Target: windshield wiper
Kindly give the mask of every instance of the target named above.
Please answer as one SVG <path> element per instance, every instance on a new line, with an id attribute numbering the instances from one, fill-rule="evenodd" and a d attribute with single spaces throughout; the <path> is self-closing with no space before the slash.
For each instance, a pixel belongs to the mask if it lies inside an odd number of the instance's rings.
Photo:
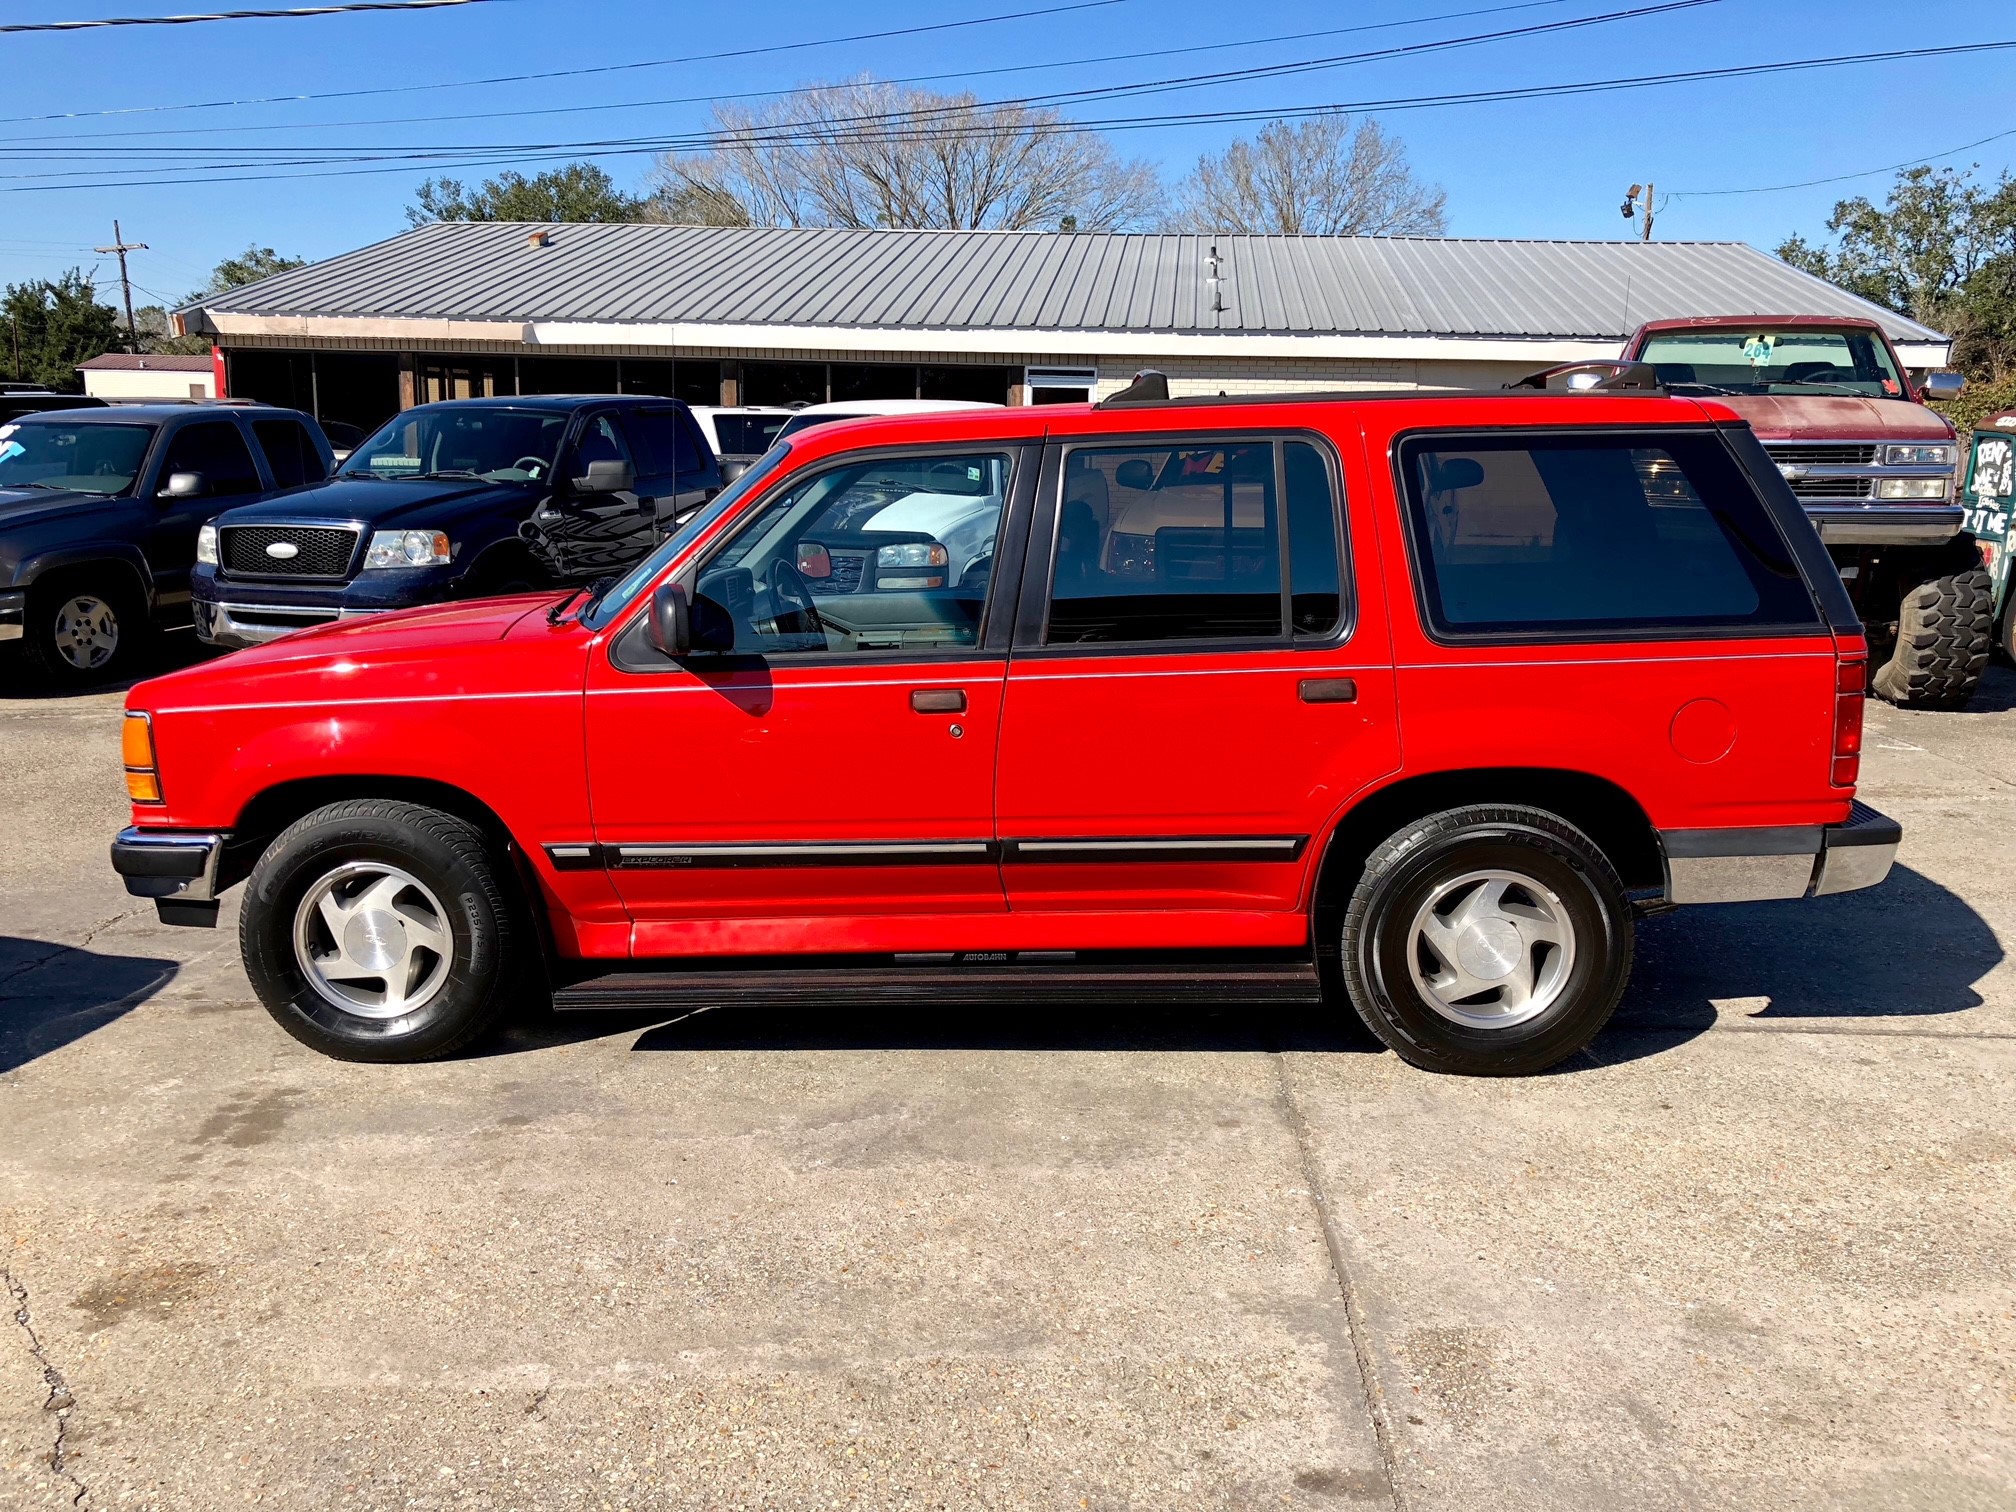
<path id="1" fill-rule="evenodd" d="M 486 476 L 471 469 L 443 469 L 414 475 L 422 479 L 465 478 L 480 479 Z"/>
<path id="2" fill-rule="evenodd" d="M 29 488 L 53 491 L 74 491 L 66 485 L 61 485 L 38 480 L 33 480 L 17 483 L 0 482 L 0 488 Z"/>
<path id="3" fill-rule="evenodd" d="M 549 626 L 557 626 L 565 613 L 584 593 L 589 597 L 583 607 L 582 614 L 590 613 L 601 599 L 620 579 L 615 575 L 607 575 L 596 579 L 583 587 L 575 587 L 562 599 L 549 608 L 546 618 Z"/>

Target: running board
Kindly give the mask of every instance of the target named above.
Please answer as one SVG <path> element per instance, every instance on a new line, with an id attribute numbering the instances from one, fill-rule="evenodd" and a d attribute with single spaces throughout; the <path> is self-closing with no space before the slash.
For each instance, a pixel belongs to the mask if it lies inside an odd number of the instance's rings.
<path id="1" fill-rule="evenodd" d="M 683 1009 L 718 1006 L 796 1006 L 957 1005 L 1014 1002 L 1054 1005 L 1131 1003 L 1150 1004 L 1317 1004 L 1323 1000 L 1317 970 L 1312 962 L 1071 964 L 967 963 L 896 964 L 880 961 L 868 966 L 617 971 L 561 987 L 554 993 L 554 1007 L 561 1011 Z"/>

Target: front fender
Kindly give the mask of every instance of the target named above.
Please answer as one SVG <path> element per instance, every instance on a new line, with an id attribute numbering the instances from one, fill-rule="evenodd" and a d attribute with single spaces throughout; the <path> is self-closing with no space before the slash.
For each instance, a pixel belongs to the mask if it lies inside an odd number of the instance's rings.
<path id="1" fill-rule="evenodd" d="M 22 558 L 15 572 L 14 587 L 32 587 L 37 580 L 59 570 L 114 561 L 132 572 L 150 605 L 155 595 L 155 581 L 150 565 L 138 547 L 129 542 L 114 539 L 67 543 L 31 552 Z"/>

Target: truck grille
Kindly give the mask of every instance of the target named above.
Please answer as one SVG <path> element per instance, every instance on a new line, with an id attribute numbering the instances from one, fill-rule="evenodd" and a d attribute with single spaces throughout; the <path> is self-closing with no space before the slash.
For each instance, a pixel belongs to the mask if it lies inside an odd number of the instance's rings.
<path id="1" fill-rule="evenodd" d="M 1767 443 L 1765 448 L 1774 463 L 1823 466 L 1860 466 L 1873 464 L 1877 458 L 1878 446 L 1872 443 Z"/>
<path id="2" fill-rule="evenodd" d="M 220 531 L 220 557 L 225 572 L 247 576 L 342 578 L 348 574 L 360 531 L 350 527 L 292 526 L 224 526 Z M 275 557 L 267 548 L 278 543 L 290 543 L 299 549 L 292 557 Z"/>
<path id="3" fill-rule="evenodd" d="M 808 579 L 806 586 L 817 597 L 828 597 L 858 592 L 861 587 L 867 558 L 864 553 L 835 552 L 831 554 L 833 573 L 825 579 Z"/>
<path id="4" fill-rule="evenodd" d="M 1803 499 L 1821 500 L 1864 499 L 1871 497 L 1873 492 L 1873 479 L 1854 477 L 1835 477 L 1831 478 L 1805 478 L 1792 480 L 1790 485 L 1796 497 Z"/>

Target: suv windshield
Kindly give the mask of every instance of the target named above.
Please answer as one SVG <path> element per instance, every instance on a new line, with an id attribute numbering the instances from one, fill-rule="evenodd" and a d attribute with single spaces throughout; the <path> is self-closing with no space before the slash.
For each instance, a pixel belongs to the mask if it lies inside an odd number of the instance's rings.
<path id="1" fill-rule="evenodd" d="M 549 478 L 569 416 L 561 411 L 488 406 L 413 410 L 394 418 L 352 452 L 340 476 L 381 478 L 474 477 L 496 482 L 537 482 Z"/>
<path id="2" fill-rule="evenodd" d="M 1907 394 L 1886 343 L 1872 331 L 1729 326 L 1716 329 L 1656 332 L 1648 337 L 1639 359 L 1653 366 L 1662 382 L 1674 387 L 1699 386 L 1733 394 L 1777 394 L 1815 392 L 1901 398 Z"/>
<path id="3" fill-rule="evenodd" d="M 32 421 L 0 425 L 0 489 L 25 487 L 75 491 L 108 496 L 124 494 L 133 486 L 154 432 L 151 426 L 118 424 L 65 424 L 59 421 Z"/>

